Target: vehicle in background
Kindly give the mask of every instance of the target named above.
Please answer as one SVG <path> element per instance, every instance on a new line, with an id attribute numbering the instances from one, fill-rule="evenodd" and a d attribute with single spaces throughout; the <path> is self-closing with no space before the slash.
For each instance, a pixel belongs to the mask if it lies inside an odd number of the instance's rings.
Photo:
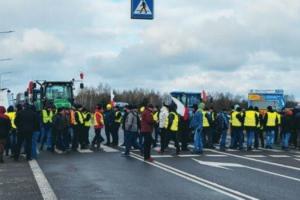
<path id="1" fill-rule="evenodd" d="M 274 110 L 280 111 L 284 108 L 285 108 L 286 103 L 285 101 L 284 90 L 280 89 L 275 89 L 277 90 L 250 90 L 249 94 L 248 95 L 248 106 L 258 107 L 259 109 L 263 111 L 267 109 L 268 106 L 272 106 Z"/>
<path id="2" fill-rule="evenodd" d="M 6 108 L 10 107 L 8 106 L 13 106 L 14 104 L 12 95 L 10 91 L 6 89 L 2 89 L 0 92 L 0 105 L 5 107 Z"/>
<path id="3" fill-rule="evenodd" d="M 50 105 L 56 108 L 71 108 L 74 103 L 74 95 L 73 91 L 74 81 L 65 82 L 61 81 L 31 81 L 29 84 L 28 90 L 23 94 L 25 94 L 26 102 L 35 105 L 36 109 L 40 111 L 41 110 L 46 106 Z"/>
<path id="4" fill-rule="evenodd" d="M 202 101 L 201 93 L 191 92 L 183 92 L 175 91 L 170 93 L 171 96 L 177 99 L 187 107 L 190 108 L 192 108 L 194 104 L 198 104 L 197 105 Z"/>

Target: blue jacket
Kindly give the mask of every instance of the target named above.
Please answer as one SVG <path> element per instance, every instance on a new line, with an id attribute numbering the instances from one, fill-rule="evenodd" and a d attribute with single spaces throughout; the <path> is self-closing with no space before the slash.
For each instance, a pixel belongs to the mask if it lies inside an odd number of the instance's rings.
<path id="1" fill-rule="evenodd" d="M 198 110 L 194 115 L 190 124 L 190 128 L 194 129 L 194 130 L 198 129 L 202 129 L 203 125 L 203 115 L 202 111 L 200 111 Z"/>

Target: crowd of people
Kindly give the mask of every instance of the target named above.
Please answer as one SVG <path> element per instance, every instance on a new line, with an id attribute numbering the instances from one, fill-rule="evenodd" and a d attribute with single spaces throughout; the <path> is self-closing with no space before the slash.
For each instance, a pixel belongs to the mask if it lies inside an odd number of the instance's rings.
<path id="1" fill-rule="evenodd" d="M 76 105 L 71 109 L 60 108 L 56 109 L 51 105 L 47 105 L 43 110 L 37 111 L 33 105 L 25 104 L 7 108 L 0 106 L 0 163 L 4 162 L 3 156 L 11 157 L 18 162 L 21 152 L 25 154 L 27 160 L 36 159 L 40 151 L 47 150 L 51 152 L 60 151 L 60 152 L 75 151 L 82 149 L 101 150 L 101 144 L 105 141 L 105 145 L 118 148 L 119 142 L 119 135 L 123 129 L 124 143 L 120 145 L 125 149 L 122 155 L 129 156 L 132 148 L 139 149 L 146 161 L 152 161 L 151 148 L 158 148 L 160 154 L 164 154 L 172 140 L 176 148 L 175 155 L 179 154 L 183 151 L 191 151 L 196 154 L 202 154 L 204 148 L 214 149 L 218 147 L 222 152 L 229 148 L 250 151 L 254 148 L 263 148 L 272 149 L 275 143 L 280 143 L 283 150 L 288 150 L 292 147 L 300 149 L 300 108 L 286 109 L 279 113 L 269 106 L 266 112 L 262 113 L 258 109 L 251 106 L 245 110 L 236 104 L 231 110 L 225 109 L 217 112 L 212 108 L 206 107 L 204 103 L 194 105 L 191 111 L 187 111 L 183 117 L 177 113 L 177 105 L 173 103 L 165 103 L 160 107 L 149 104 L 141 106 L 129 105 L 122 109 L 111 104 L 105 106 L 97 105 L 94 112 L 90 112 L 81 105 Z M 103 129 L 105 133 L 105 139 L 101 134 Z M 90 141 L 90 133 L 94 133 L 93 137 Z M 230 143 L 226 142 L 230 134 Z M 189 144 L 193 144 L 193 148 L 189 148 Z M 90 132 L 91 127 L 95 132 Z"/>

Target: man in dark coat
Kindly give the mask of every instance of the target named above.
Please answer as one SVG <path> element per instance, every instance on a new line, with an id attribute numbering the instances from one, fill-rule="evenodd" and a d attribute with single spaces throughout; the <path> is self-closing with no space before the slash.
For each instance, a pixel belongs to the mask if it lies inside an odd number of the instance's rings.
<path id="1" fill-rule="evenodd" d="M 16 153 L 14 159 L 17 161 L 19 158 L 21 148 L 23 143 L 26 142 L 25 148 L 26 152 L 26 158 L 28 161 L 32 159 L 32 135 L 35 130 L 35 124 L 37 123 L 38 119 L 36 113 L 32 110 L 28 104 L 24 105 L 24 110 L 18 111 L 16 115 L 15 123 L 18 131 L 17 136 L 18 139 Z"/>
<path id="2" fill-rule="evenodd" d="M 6 110 L 5 109 L 3 106 L 0 106 L 0 163 L 3 163 L 3 155 L 4 149 L 6 142 L 6 140 L 9 134 L 9 132 L 11 128 L 11 123 L 9 117 L 4 114 Z"/>

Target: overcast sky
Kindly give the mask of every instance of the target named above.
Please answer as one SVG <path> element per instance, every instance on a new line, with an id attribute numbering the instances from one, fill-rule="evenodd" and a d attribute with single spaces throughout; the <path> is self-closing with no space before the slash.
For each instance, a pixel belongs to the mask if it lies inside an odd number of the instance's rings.
<path id="1" fill-rule="evenodd" d="M 281 88 L 300 99 L 300 66 L 300 0 L 155 0 L 155 19 L 151 21 L 130 20 L 130 0 L 0 0 L 0 31 L 13 30 L 17 32 L 9 34 L 0 34 L 0 58 L 13 58 L 12 61 L 0 62 L 0 72 L 10 71 L 14 73 L 2 77 L 4 86 L 11 88 L 15 92 L 26 88 L 29 80 L 70 80 L 74 77 L 78 77 L 81 70 L 86 74 L 86 85 L 96 86 L 100 83 L 106 83 L 117 89 L 127 89 L 139 87 L 155 89 L 164 92 L 176 90 L 199 91 L 206 90 L 210 92 L 223 91 L 244 95 L 251 89 L 272 89 Z"/>

